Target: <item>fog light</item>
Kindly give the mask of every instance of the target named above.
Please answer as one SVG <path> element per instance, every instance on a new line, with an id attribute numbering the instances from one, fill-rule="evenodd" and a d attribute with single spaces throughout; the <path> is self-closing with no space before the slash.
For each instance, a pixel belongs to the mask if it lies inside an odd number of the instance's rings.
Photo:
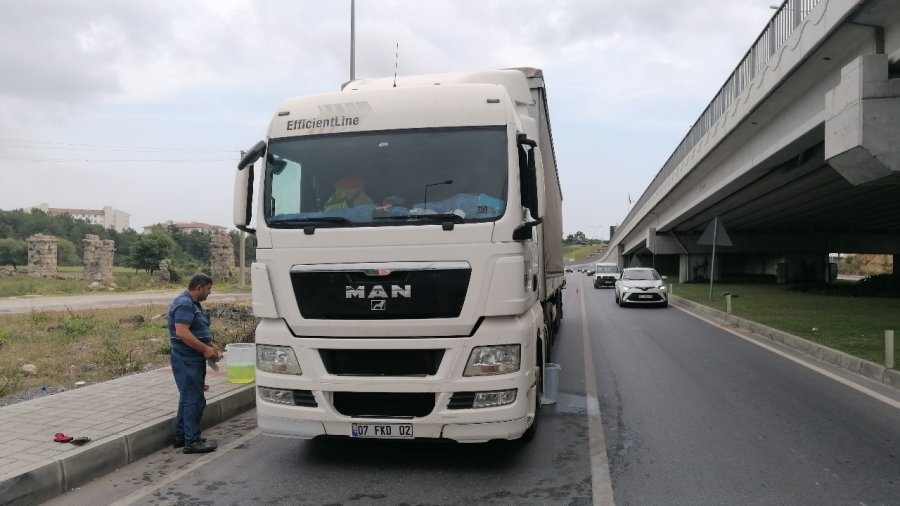
<path id="1" fill-rule="evenodd" d="M 265 401 L 277 404 L 293 405 L 293 394 L 291 390 L 269 388 L 265 387 L 257 387 L 257 390 L 261 399 Z"/>
<path id="2" fill-rule="evenodd" d="M 480 392 L 476 393 L 473 402 L 473 408 L 481 408 L 501 406 L 511 404 L 516 400 L 517 391 L 515 388 L 510 390 Z"/>

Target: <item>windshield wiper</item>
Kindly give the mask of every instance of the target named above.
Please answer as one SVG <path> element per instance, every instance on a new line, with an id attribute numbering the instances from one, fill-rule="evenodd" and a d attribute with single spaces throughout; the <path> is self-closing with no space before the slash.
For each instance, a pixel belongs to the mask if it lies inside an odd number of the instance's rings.
<path id="1" fill-rule="evenodd" d="M 415 216 L 411 216 L 411 218 L 425 219 L 433 221 L 452 221 L 456 223 L 464 223 L 465 219 L 464 217 L 454 213 L 436 213 L 434 214 L 426 214 Z"/>
<path id="2" fill-rule="evenodd" d="M 420 220 L 435 221 L 444 222 L 448 221 L 458 223 L 465 223 L 465 218 L 464 217 L 454 213 L 433 213 L 429 214 L 414 214 L 398 216 L 392 216 L 374 217 L 373 220 L 407 221 Z"/>
<path id="3" fill-rule="evenodd" d="M 289 228 L 297 226 L 307 226 L 336 225 L 344 225 L 352 227 L 356 226 L 355 222 L 343 217 L 310 217 L 306 218 L 297 218 L 281 220 L 275 220 L 268 223 L 271 228 Z"/>

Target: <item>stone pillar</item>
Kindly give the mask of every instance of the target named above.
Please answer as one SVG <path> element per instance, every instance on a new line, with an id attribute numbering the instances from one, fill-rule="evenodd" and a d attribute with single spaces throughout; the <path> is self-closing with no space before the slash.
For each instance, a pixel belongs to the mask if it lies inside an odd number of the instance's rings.
<path id="1" fill-rule="evenodd" d="M 84 250 L 84 279 L 92 281 L 108 282 L 114 279 L 112 271 L 115 248 L 115 243 L 111 240 L 101 240 L 98 235 L 87 234 L 83 240 Z"/>
<path id="2" fill-rule="evenodd" d="M 171 270 L 172 268 L 170 259 L 164 259 L 160 261 L 158 273 L 161 281 L 169 283 L 172 279 L 171 274 Z"/>
<path id="3" fill-rule="evenodd" d="M 215 280 L 231 278 L 234 274 L 235 268 L 235 257 L 230 235 L 226 233 L 215 233 L 211 235 L 210 252 L 210 266 L 211 270 L 210 275 Z"/>
<path id="4" fill-rule="evenodd" d="M 57 255 L 58 241 L 56 237 L 42 234 L 35 234 L 27 239 L 28 247 L 28 270 L 29 276 L 38 277 L 51 277 L 57 275 Z"/>

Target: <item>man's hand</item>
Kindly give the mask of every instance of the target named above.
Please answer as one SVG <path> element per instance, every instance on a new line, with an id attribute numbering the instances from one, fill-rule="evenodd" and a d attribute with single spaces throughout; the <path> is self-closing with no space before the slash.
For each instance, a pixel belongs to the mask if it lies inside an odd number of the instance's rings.
<path id="1" fill-rule="evenodd" d="M 217 361 L 222 358 L 222 353 L 217 347 L 211 346 L 206 346 L 203 351 L 203 355 L 205 359 Z"/>

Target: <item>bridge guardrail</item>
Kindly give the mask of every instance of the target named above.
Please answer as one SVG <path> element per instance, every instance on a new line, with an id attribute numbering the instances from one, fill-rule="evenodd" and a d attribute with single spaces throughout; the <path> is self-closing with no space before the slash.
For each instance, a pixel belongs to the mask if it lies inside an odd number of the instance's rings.
<path id="1" fill-rule="evenodd" d="M 631 209 L 618 230 L 623 230 L 641 208 L 691 150 L 715 124 L 748 85 L 766 66 L 772 55 L 783 46 L 793 32 L 821 0 L 785 0 L 775 13 L 722 87 L 704 111 Z M 612 242 L 616 234 L 611 237 Z"/>

